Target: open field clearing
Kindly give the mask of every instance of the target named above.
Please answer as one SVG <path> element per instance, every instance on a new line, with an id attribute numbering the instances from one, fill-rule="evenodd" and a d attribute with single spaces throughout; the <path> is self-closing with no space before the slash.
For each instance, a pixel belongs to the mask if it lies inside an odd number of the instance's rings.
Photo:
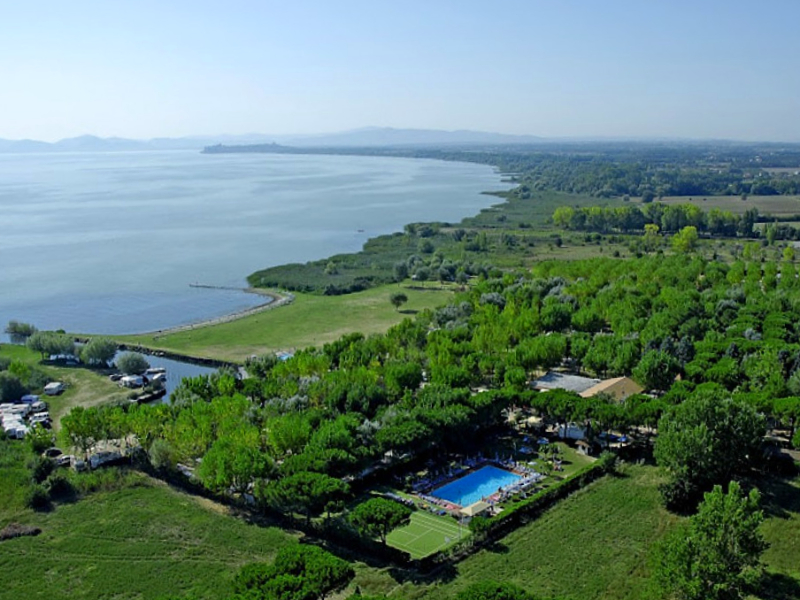
<path id="1" fill-rule="evenodd" d="M 742 200 L 740 196 L 677 197 L 665 197 L 660 201 L 666 204 L 693 204 L 707 211 L 716 208 L 736 214 L 742 214 L 749 209 L 756 208 L 760 214 L 768 214 L 776 216 L 783 216 L 800 214 L 800 196 L 778 195 L 771 196 L 748 196 L 746 200 Z"/>
<path id="2" fill-rule="evenodd" d="M 219 506 L 199 498 L 175 491 L 144 476 L 137 476 L 140 485 L 110 492 L 98 492 L 73 504 L 61 505 L 49 513 L 36 513 L 27 510 L 10 515 L 4 508 L 0 514 L 0 526 L 4 526 L 11 520 L 40 527 L 43 533 L 35 537 L 22 537 L 0 543 L 0 598 L 27 598 L 44 597 L 54 600 L 109 598 L 150 599 L 169 594 L 197 593 L 197 598 L 224 598 L 230 594 L 232 579 L 238 567 L 245 563 L 270 560 L 279 548 L 293 540 L 292 536 L 276 528 L 263 528 L 230 516 Z"/>
<path id="3" fill-rule="evenodd" d="M 382 332 L 416 312 L 445 304 L 453 296 L 451 291 L 438 289 L 438 284 L 428 283 L 429 289 L 412 289 L 395 285 L 384 286 L 357 293 L 339 296 L 326 296 L 297 293 L 294 303 L 227 323 L 202 327 L 167 335 L 150 334 L 127 336 L 113 336 L 117 341 L 129 344 L 139 344 L 153 349 L 166 350 L 192 356 L 205 357 L 237 362 L 242 362 L 251 355 L 316 346 L 333 341 L 348 333 L 360 332 L 366 335 Z M 399 311 L 390 304 L 389 295 L 396 291 L 403 291 L 409 298 Z"/>

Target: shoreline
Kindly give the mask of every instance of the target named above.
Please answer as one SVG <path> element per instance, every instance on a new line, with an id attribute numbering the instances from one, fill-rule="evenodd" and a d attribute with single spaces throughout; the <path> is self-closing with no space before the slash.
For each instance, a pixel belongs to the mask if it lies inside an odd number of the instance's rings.
<path id="1" fill-rule="evenodd" d="M 255 294 L 271 298 L 268 302 L 227 314 L 195 322 L 163 329 L 138 333 L 130 335 L 152 335 L 154 340 L 158 340 L 160 337 L 186 331 L 227 323 L 272 309 L 291 304 L 296 297 L 292 293 L 248 287 L 241 290 L 245 293 Z M 194 286 L 198 287 L 212 287 L 210 286 Z"/>

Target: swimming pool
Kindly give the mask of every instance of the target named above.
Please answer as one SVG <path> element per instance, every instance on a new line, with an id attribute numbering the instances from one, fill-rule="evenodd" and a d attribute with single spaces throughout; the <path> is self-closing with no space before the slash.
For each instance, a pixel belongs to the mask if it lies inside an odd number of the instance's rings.
<path id="1" fill-rule="evenodd" d="M 497 492 L 499 488 L 512 484 L 521 479 L 521 477 L 511 472 L 491 466 L 486 466 L 480 469 L 432 491 L 430 495 L 466 507 Z"/>

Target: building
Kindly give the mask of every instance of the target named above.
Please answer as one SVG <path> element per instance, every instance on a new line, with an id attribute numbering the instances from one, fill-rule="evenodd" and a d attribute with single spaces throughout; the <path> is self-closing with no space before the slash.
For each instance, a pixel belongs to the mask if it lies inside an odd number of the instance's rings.
<path id="1" fill-rule="evenodd" d="M 546 391 L 560 389 L 576 393 L 585 398 L 590 398 L 602 393 L 611 397 L 616 401 L 621 402 L 631 395 L 641 393 L 644 388 L 628 377 L 620 377 L 604 380 L 590 378 L 572 374 L 551 371 L 531 383 L 533 388 L 540 391 Z"/>
<path id="2" fill-rule="evenodd" d="M 630 396 L 642 392 L 644 388 L 629 377 L 618 377 L 599 382 L 591 387 L 579 393 L 582 398 L 589 398 L 601 394 L 609 396 L 618 402 L 622 402 Z"/>
<path id="3" fill-rule="evenodd" d="M 540 391 L 546 391 L 558 389 L 574 392 L 580 394 L 602 382 L 601 380 L 592 378 L 569 374 L 551 371 L 531 383 L 533 388 Z"/>

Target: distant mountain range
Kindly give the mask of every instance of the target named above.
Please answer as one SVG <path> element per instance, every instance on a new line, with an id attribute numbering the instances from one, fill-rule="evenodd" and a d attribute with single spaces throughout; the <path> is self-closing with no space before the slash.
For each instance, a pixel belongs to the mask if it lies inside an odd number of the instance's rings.
<path id="1" fill-rule="evenodd" d="M 402 146 L 453 146 L 499 144 L 523 144 L 540 143 L 547 140 L 535 136 L 515 135 L 463 130 L 451 131 L 420 129 L 403 129 L 368 127 L 339 133 L 310 135 L 268 135 L 262 134 L 199 136 L 176 138 L 156 138 L 148 140 L 138 140 L 114 137 L 102 138 L 90 135 L 64 139 L 54 143 L 32 140 L 12 140 L 0 139 L 0 153 L 73 152 L 97 152 L 198 149 L 218 144 L 232 145 L 276 143 L 298 147 L 379 147 Z"/>

